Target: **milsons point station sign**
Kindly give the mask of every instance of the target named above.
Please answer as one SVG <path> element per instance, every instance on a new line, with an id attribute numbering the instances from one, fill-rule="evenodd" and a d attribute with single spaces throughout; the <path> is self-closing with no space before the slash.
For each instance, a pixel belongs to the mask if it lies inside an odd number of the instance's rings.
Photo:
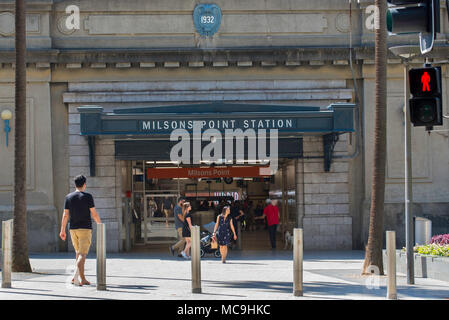
<path id="1" fill-rule="evenodd" d="M 198 156 L 197 152 L 208 148 L 217 138 L 223 141 L 240 137 L 249 141 L 243 149 L 233 149 L 234 159 L 249 159 L 252 150 L 250 140 L 257 140 L 257 144 L 254 148 L 254 154 L 259 155 L 269 149 L 273 153 L 273 137 L 277 138 L 275 146 L 278 151 L 277 156 L 281 158 L 302 158 L 302 134 L 323 135 L 325 170 L 329 169 L 334 145 L 339 135 L 348 132 L 354 132 L 354 116 L 355 104 L 332 104 L 326 108 L 299 106 L 232 104 L 213 102 L 207 104 L 148 107 L 125 109 L 118 109 L 105 113 L 103 108 L 98 106 L 82 106 L 77 109 L 81 115 L 81 134 L 88 137 L 90 153 L 91 173 L 95 174 L 95 136 L 107 136 L 115 139 L 116 158 L 124 160 L 173 160 L 171 151 L 178 142 L 178 138 L 184 140 L 185 136 L 192 141 L 194 154 L 183 158 L 184 163 Z M 261 143 L 261 137 L 271 139 L 270 144 Z M 225 154 L 229 157 L 229 148 L 222 152 L 218 149 L 220 155 Z M 217 146 L 213 152 L 217 154 Z M 228 143 L 221 144 L 229 147 Z M 198 149 L 198 138 L 200 146 Z"/>
<path id="2" fill-rule="evenodd" d="M 210 120 L 200 120 L 201 130 L 214 129 L 220 130 L 231 129 L 283 129 L 294 128 L 294 119 L 214 119 Z M 140 127 L 145 131 L 152 132 L 167 130 L 185 129 L 189 130 L 194 128 L 195 120 L 151 120 L 147 121 L 141 121 Z"/>

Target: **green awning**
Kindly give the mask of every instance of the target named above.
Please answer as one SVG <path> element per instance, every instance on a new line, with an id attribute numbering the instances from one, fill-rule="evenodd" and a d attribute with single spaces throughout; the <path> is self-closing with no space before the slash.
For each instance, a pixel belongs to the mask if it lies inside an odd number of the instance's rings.
<path id="1" fill-rule="evenodd" d="M 277 129 L 280 136 L 303 134 L 321 134 L 354 132 L 354 118 L 355 104 L 333 104 L 324 109 L 317 107 L 302 106 L 272 105 L 228 104 L 215 102 L 207 104 L 152 107 L 125 109 L 118 109 L 107 114 L 102 107 L 94 106 L 82 106 L 77 109 L 81 115 L 81 135 L 94 136 L 107 135 L 111 136 L 162 137 L 168 137 L 173 130 L 184 129 L 191 132 L 195 121 L 200 121 L 203 130 L 212 129 L 223 131 L 227 129 L 243 129 L 264 130 Z"/>

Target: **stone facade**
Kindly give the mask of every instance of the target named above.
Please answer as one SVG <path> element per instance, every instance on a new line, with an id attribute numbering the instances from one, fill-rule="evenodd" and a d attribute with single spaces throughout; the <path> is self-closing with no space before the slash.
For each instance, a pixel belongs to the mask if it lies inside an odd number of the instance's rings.
<path id="1" fill-rule="evenodd" d="M 350 204 L 349 173 L 350 160 L 340 159 L 335 159 L 332 164 L 329 172 L 325 172 L 322 159 L 312 159 L 323 154 L 323 145 L 322 138 L 318 137 L 304 137 L 304 159 L 301 160 L 299 174 L 303 183 L 304 196 L 303 200 L 304 212 L 302 223 L 304 230 L 304 244 L 306 249 L 320 250 L 325 249 L 341 250 L 352 249 L 352 221 Z M 347 134 L 341 136 L 334 149 L 335 156 L 348 155 Z"/>
<path id="2" fill-rule="evenodd" d="M 88 191 L 93 195 L 96 208 L 106 228 L 107 252 L 117 252 L 121 249 L 119 244 L 120 230 L 119 222 L 121 221 L 122 209 L 122 198 L 120 186 L 121 186 L 120 162 L 115 160 L 115 153 L 114 140 L 110 139 L 96 139 L 96 177 L 90 177 L 89 164 L 89 152 L 86 138 L 80 136 L 80 118 L 78 113 L 75 108 L 69 106 L 69 139 L 68 143 L 69 163 L 69 179 L 68 184 L 74 188 L 74 184 L 73 180 L 76 175 L 82 174 L 88 177 Z M 96 225 L 93 223 L 93 243 L 92 250 L 96 250 Z M 70 250 L 73 250 L 72 244 L 69 243 Z"/>
<path id="3" fill-rule="evenodd" d="M 158 0 L 152 1 L 133 0 L 109 2 L 105 0 L 75 2 L 80 9 L 80 30 L 69 30 L 65 27 L 66 7 L 74 3 L 70 1 L 28 1 L 27 21 L 29 57 L 28 62 L 28 165 L 27 169 L 30 251 L 46 251 L 67 250 L 67 243 L 58 242 L 58 231 L 63 209 L 63 196 L 73 189 L 73 176 L 80 173 L 89 174 L 88 141 L 78 133 L 80 117 L 76 108 L 81 105 L 101 105 L 106 111 L 120 108 L 197 103 L 216 101 L 315 106 L 325 106 L 337 102 L 357 102 L 357 133 L 341 135 L 335 147 L 330 172 L 324 172 L 322 136 L 304 136 L 304 158 L 288 164 L 287 169 L 295 173 L 295 207 L 289 209 L 297 214 L 298 225 L 303 226 L 307 249 L 363 249 L 367 238 L 372 173 L 374 116 L 374 65 L 373 46 L 374 34 L 367 23 L 372 18 L 371 1 L 324 0 L 320 1 L 299 0 L 247 1 L 218 0 L 214 2 L 223 10 L 222 26 L 212 38 L 201 37 L 194 29 L 192 13 L 197 1 Z M 437 233 L 449 232 L 449 165 L 448 121 L 430 135 L 420 128 L 413 128 L 413 165 L 415 214 L 432 218 Z M 404 196 L 403 147 L 403 70 L 399 60 L 391 54 L 388 63 L 388 136 L 385 229 L 396 230 L 398 247 L 403 244 L 403 201 Z M 127 164 L 115 159 L 114 140 L 98 138 L 96 142 L 96 177 L 88 177 L 90 191 L 94 194 L 101 217 L 107 225 L 108 252 L 123 251 L 122 202 L 122 170 Z M 0 0 L 0 111 L 14 108 L 14 35 L 13 20 L 14 0 Z M 0 219 L 4 220 L 12 216 L 13 155 L 14 141 L 6 149 L 4 134 L 0 132 Z M 443 23 L 436 48 L 429 57 L 438 61 L 447 59 L 447 48 L 438 44 L 448 40 L 449 26 Z M 447 64 L 443 63 L 444 113 L 448 114 L 449 88 Z M 389 44 L 417 43 L 416 36 L 389 37 Z M 446 2 L 441 0 L 441 16 L 447 17 Z M 414 68 L 422 65 L 423 60 L 416 58 L 410 62 Z"/>
<path id="4" fill-rule="evenodd" d="M 128 108 L 136 105 L 190 103 L 219 95 L 225 101 L 266 101 L 267 92 L 277 99 L 271 103 L 310 105 L 325 105 L 328 101 L 341 102 L 351 101 L 352 96 L 351 89 L 347 89 L 346 81 L 329 80 L 303 81 L 263 80 L 245 81 L 231 80 L 213 82 L 213 87 L 209 81 L 193 81 L 115 82 L 69 83 L 67 92 L 63 93 L 63 101 L 69 105 L 68 123 L 69 173 L 69 183 L 73 184 L 72 180 L 75 175 L 83 173 L 88 177 L 89 190 L 94 196 L 102 219 L 111 224 L 113 237 L 108 239 L 109 250 L 120 251 L 123 245 L 119 238 L 123 231 L 121 223 L 122 219 L 122 188 L 119 182 L 121 177 L 120 172 L 121 161 L 115 160 L 113 139 L 100 138 L 96 140 L 96 177 L 89 177 L 89 158 L 87 138 L 80 136 L 80 116 L 76 108 L 83 103 L 103 106 L 106 112 L 118 108 Z M 336 183 L 344 181 L 348 185 L 348 166 L 344 167 L 344 163 L 335 163 L 330 173 L 324 174 L 323 159 L 316 159 L 314 163 L 306 164 L 305 182 L 307 186 L 317 181 L 311 179 L 326 179 Z M 318 217 L 333 217 L 348 216 L 349 209 L 344 210 L 344 205 L 348 206 L 348 198 L 339 200 L 340 195 L 332 196 L 329 190 L 326 202 L 328 209 L 324 216 L 318 212 Z M 304 138 L 304 152 L 308 155 L 322 157 L 323 149 L 322 139 L 315 137 Z M 346 154 L 346 136 L 342 136 L 335 148 L 335 156 Z M 351 247 L 351 231 L 345 235 L 345 248 Z M 299 91 L 290 87 L 302 87 Z M 124 101 L 117 107 L 116 101 Z M 315 198 L 311 203 L 318 203 Z M 163 100 L 155 103 L 156 99 Z M 228 91 L 224 96 L 224 90 Z"/>

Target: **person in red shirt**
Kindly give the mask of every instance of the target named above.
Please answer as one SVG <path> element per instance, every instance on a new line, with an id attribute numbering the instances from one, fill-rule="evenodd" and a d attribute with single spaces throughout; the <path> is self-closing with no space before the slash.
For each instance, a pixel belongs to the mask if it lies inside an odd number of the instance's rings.
<path id="1" fill-rule="evenodd" d="M 279 210 L 275 203 L 269 199 L 267 201 L 268 205 L 265 207 L 262 218 L 266 218 L 267 222 L 270 240 L 272 248 L 272 249 L 276 249 L 276 235 L 277 227 L 279 223 Z"/>

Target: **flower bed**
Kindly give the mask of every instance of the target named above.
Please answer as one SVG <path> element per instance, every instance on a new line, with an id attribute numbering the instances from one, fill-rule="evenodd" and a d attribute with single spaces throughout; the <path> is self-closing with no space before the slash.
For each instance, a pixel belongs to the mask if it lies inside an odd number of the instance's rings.
<path id="1" fill-rule="evenodd" d="M 416 277 L 431 278 L 445 281 L 449 281 L 449 234 L 445 234 L 443 235 L 439 235 L 432 237 L 431 244 L 415 246 L 414 249 L 414 257 L 415 275 Z M 397 267 L 399 272 L 405 273 L 407 272 L 406 251 L 404 247 L 403 249 L 397 251 Z M 386 260 L 386 256 L 384 251 L 384 265 Z"/>
<path id="2" fill-rule="evenodd" d="M 431 244 L 448 245 L 449 245 L 449 234 L 442 234 L 444 235 L 439 235 L 433 236 L 431 240 Z"/>
<path id="3" fill-rule="evenodd" d="M 445 245 L 438 244 L 436 243 L 431 243 L 433 244 L 418 246 L 414 247 L 414 252 L 419 254 L 422 255 L 439 256 L 444 257 L 449 257 L 449 244 Z"/>
<path id="4" fill-rule="evenodd" d="M 443 234 L 441 235 L 436 235 L 431 238 L 430 244 L 426 245 L 420 245 L 414 247 L 414 252 L 423 255 L 449 257 L 449 234 Z M 404 247 L 401 251 L 405 251 Z"/>
<path id="5" fill-rule="evenodd" d="M 449 282 L 449 257 L 445 256 L 429 254 L 423 254 L 415 251 L 414 256 L 414 265 L 415 277 L 430 278 Z M 406 252 L 403 250 L 397 250 L 396 263 L 397 261 L 397 272 L 405 274 L 407 273 L 407 269 Z M 383 261 L 384 263 L 384 271 L 387 267 L 387 262 L 386 249 L 383 253 L 384 257 Z M 420 246 L 423 247 L 429 247 L 427 246 Z"/>

